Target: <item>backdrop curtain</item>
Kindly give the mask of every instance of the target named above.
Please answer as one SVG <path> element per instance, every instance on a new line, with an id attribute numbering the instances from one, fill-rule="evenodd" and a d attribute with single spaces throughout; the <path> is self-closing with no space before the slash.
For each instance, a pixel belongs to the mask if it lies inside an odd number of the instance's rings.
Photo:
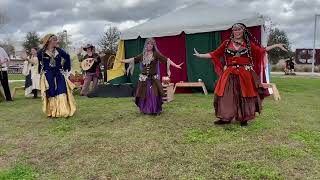
<path id="1" fill-rule="evenodd" d="M 178 65 L 178 64 L 183 63 L 182 67 L 181 65 L 182 69 L 178 69 L 173 67 L 169 68 L 171 69 L 171 81 L 172 83 L 176 83 L 182 81 L 187 82 L 188 80 L 187 74 L 186 53 L 185 33 L 181 33 L 180 35 L 155 38 L 159 51 L 165 56 L 169 58 Z M 160 73 L 161 77 L 166 76 L 167 74 L 167 69 L 166 64 L 160 63 Z M 186 89 L 178 88 L 176 92 L 191 92 L 190 90 Z"/>
<path id="2" fill-rule="evenodd" d="M 194 48 L 196 48 L 197 49 L 199 53 L 203 53 L 210 52 L 216 49 L 220 44 L 221 40 L 221 36 L 219 32 L 209 32 L 207 33 L 202 33 L 186 35 L 186 54 L 187 56 L 186 61 L 187 59 L 188 78 L 190 82 L 197 82 L 199 78 L 200 79 L 205 83 L 207 89 L 212 92 L 214 89 L 214 84 L 218 77 L 214 70 L 213 63 L 212 65 L 211 59 L 201 59 L 197 58 L 193 55 L 194 53 Z"/>

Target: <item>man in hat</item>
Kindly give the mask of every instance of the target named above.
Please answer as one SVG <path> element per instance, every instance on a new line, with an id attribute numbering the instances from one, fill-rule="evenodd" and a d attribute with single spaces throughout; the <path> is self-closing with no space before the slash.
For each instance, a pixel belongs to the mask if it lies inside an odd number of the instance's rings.
<path id="1" fill-rule="evenodd" d="M 12 101 L 9 85 L 8 80 L 8 75 L 7 71 L 8 69 L 7 65 L 10 60 L 7 54 L 4 49 L 0 47 L 0 78 L 6 98 L 7 101 Z"/>
<path id="2" fill-rule="evenodd" d="M 94 51 L 94 46 L 90 44 L 87 44 L 83 49 L 86 53 L 86 55 L 79 61 L 82 61 L 86 59 L 91 58 L 93 59 L 93 64 L 89 69 L 84 71 L 85 79 L 84 78 L 84 83 L 82 89 L 80 93 L 81 96 L 86 96 L 88 95 L 89 87 L 92 80 L 93 84 L 93 89 L 95 89 L 98 83 L 98 81 L 100 73 L 100 69 L 99 65 L 101 62 L 100 56 L 96 53 Z"/>

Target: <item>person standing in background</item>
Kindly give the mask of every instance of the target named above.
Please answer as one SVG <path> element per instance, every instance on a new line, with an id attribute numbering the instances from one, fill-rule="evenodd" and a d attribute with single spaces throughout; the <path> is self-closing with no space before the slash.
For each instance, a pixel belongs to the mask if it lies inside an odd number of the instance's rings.
<path id="1" fill-rule="evenodd" d="M 24 75 L 26 75 L 25 86 L 25 96 L 28 97 L 31 95 L 29 94 L 33 94 L 33 98 L 37 98 L 38 96 L 38 91 L 40 91 L 40 75 L 38 70 L 39 68 L 39 61 L 37 57 L 37 48 L 32 48 L 31 51 L 31 55 L 30 57 L 26 57 L 25 64 L 26 71 Z"/>
<path id="2" fill-rule="evenodd" d="M 8 55 L 2 47 L 0 47 L 0 78 L 1 84 L 3 87 L 3 88 L 5 95 L 7 101 L 12 101 L 12 99 L 9 86 L 8 77 L 8 62 L 9 64 L 10 59 Z"/>

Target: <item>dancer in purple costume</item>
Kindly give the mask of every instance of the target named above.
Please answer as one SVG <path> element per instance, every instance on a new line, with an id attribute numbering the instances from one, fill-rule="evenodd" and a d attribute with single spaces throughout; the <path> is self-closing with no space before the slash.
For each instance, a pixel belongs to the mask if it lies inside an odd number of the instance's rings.
<path id="1" fill-rule="evenodd" d="M 160 81 L 159 62 L 174 66 L 176 68 L 181 69 L 181 65 L 184 63 L 177 65 L 168 58 L 163 56 L 157 49 L 156 42 L 152 37 L 146 40 L 144 48 L 143 53 L 133 58 L 121 60 L 122 63 L 140 63 L 141 74 L 139 75 L 139 79 L 135 96 L 135 104 L 139 107 L 141 112 L 145 114 L 155 115 L 159 115 L 162 110 L 162 98 L 164 95 L 164 91 Z"/>

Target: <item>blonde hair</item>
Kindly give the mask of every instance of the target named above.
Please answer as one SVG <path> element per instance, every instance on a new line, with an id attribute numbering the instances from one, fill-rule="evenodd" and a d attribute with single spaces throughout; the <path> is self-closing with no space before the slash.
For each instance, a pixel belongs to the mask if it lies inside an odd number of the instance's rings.
<path id="1" fill-rule="evenodd" d="M 47 46 L 51 39 L 52 39 L 57 36 L 54 35 L 56 34 L 48 33 L 50 34 L 46 34 L 40 41 L 40 42 L 44 48 Z"/>
<path id="2" fill-rule="evenodd" d="M 147 63 L 147 64 L 151 62 L 148 61 L 150 61 L 147 56 L 147 44 L 150 43 L 153 45 L 153 50 L 151 51 L 156 52 L 160 53 L 159 52 L 159 50 L 158 50 L 156 42 L 154 38 L 149 38 L 147 39 L 146 39 L 143 51 L 143 60 L 144 64 Z"/>

